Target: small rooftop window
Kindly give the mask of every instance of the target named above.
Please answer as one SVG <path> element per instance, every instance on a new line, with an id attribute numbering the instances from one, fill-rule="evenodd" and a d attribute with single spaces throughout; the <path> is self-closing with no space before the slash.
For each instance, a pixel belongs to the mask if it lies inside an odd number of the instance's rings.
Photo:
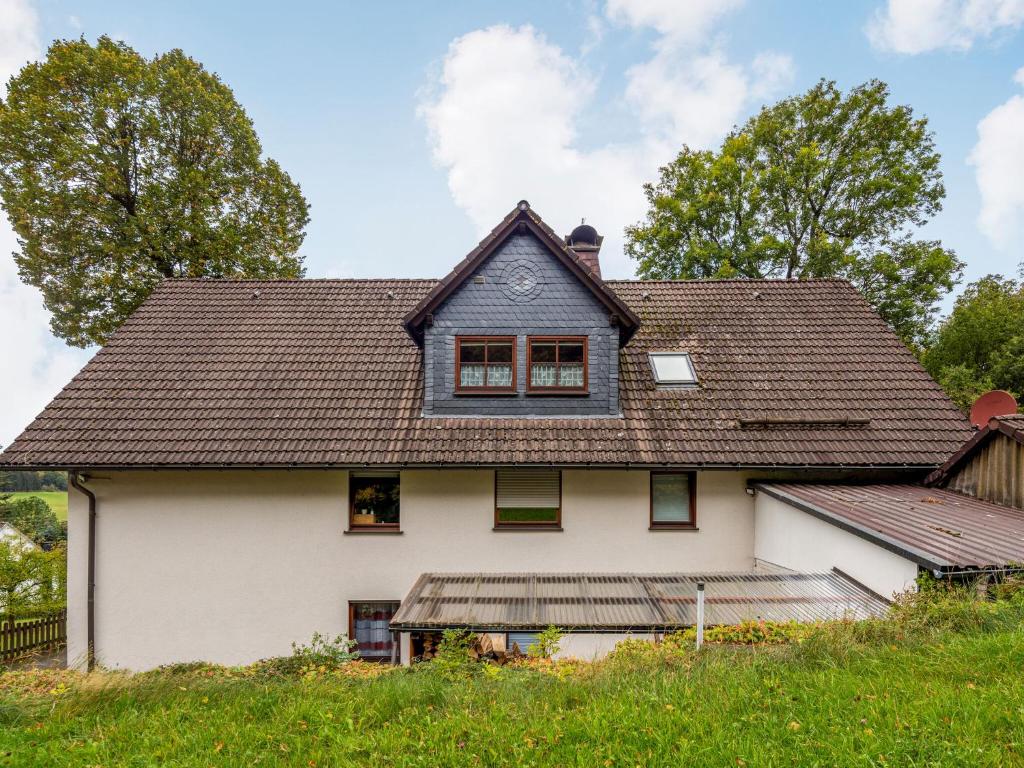
<path id="1" fill-rule="evenodd" d="M 688 353 L 670 352 L 650 352 L 649 359 L 656 383 L 660 385 L 696 385 L 697 380 L 691 359 Z"/>

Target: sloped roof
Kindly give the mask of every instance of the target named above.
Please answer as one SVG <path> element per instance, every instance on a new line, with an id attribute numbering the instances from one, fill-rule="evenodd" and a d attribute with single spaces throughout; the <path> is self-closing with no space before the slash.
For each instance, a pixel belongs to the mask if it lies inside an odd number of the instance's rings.
<path id="1" fill-rule="evenodd" d="M 625 345 L 636 331 L 640 321 L 600 277 L 599 271 L 594 271 L 590 262 L 568 247 L 567 243 L 554 232 L 529 205 L 524 199 L 447 275 L 434 285 L 428 293 L 403 319 L 406 328 L 416 341 L 422 340 L 422 326 L 428 315 L 436 309 L 506 240 L 517 231 L 529 231 L 613 314 L 617 315 L 620 328 L 620 344 Z"/>
<path id="2" fill-rule="evenodd" d="M 938 466 L 972 433 L 964 417 L 851 286 L 843 281 L 613 281 L 608 284 L 643 322 L 620 356 L 620 418 L 423 418 L 422 353 L 403 327 L 403 319 L 438 283 L 426 280 L 324 280 L 256 281 L 166 280 L 0 458 L 0 465 L 13 467 L 242 466 L 476 465 L 480 464 L 742 466 Z M 701 384 L 695 389 L 656 389 L 647 357 L 648 350 L 685 350 L 691 354 Z M 844 416 L 869 422 L 843 426 Z"/>
<path id="3" fill-rule="evenodd" d="M 941 485 L 997 436 L 1003 435 L 1024 445 L 1024 414 L 1015 414 L 993 417 L 986 426 L 979 430 L 968 440 L 947 460 L 927 477 L 925 481 L 927 485 Z"/>
<path id="4" fill-rule="evenodd" d="M 431 630 L 457 628 L 476 630 L 539 630 L 553 625 L 568 631 L 613 632 L 672 630 L 695 625 L 697 584 L 705 583 L 705 624 L 729 625 L 751 620 L 810 622 L 845 618 L 862 619 L 884 613 L 889 603 L 839 572 L 805 574 L 775 568 L 745 572 L 696 574 L 686 573 L 425 573 L 420 576 L 389 624 L 396 630 Z"/>
<path id="5" fill-rule="evenodd" d="M 783 483 L 757 483 L 756 487 L 761 491 L 928 568 L 948 570 L 1002 567 L 1010 563 L 1024 561 L 1024 511 L 1002 506 L 947 490 L 899 484 L 846 485 Z"/>

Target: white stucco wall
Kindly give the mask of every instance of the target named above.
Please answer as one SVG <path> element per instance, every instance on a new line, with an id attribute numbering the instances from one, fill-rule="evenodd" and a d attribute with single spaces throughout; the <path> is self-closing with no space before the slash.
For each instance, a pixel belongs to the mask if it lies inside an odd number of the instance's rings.
<path id="1" fill-rule="evenodd" d="M 755 502 L 754 556 L 759 560 L 795 570 L 807 572 L 822 572 L 838 568 L 874 591 L 886 597 L 913 588 L 918 569 L 915 563 L 774 498 L 763 492 L 757 492 Z"/>
<path id="2" fill-rule="evenodd" d="M 347 602 L 359 600 L 402 600 L 419 574 L 428 571 L 681 571 L 749 569 L 754 562 L 754 500 L 744 492 L 746 477 L 740 472 L 699 472 L 697 487 L 698 531 L 649 531 L 649 474 L 644 471 L 573 470 L 563 472 L 562 532 L 493 532 L 493 472 L 486 470 L 417 470 L 402 472 L 402 535 L 346 535 L 348 474 L 342 471 L 102 472 L 89 485 L 97 494 L 96 647 L 99 664 L 140 670 L 169 662 L 200 660 L 233 664 L 290 652 L 291 641 L 304 642 L 314 633 L 348 633 Z M 69 493 L 69 660 L 85 658 L 87 507 L 84 495 Z"/>

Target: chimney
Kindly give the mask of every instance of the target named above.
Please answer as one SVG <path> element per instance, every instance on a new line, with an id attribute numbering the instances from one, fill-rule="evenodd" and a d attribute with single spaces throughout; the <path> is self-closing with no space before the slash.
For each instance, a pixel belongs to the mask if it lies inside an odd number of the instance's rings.
<path id="1" fill-rule="evenodd" d="M 601 272 L 599 260 L 599 253 L 604 237 L 599 235 L 594 227 L 586 224 L 585 220 L 581 220 L 581 224 L 565 237 L 565 243 L 577 256 L 582 264 L 600 280 Z"/>

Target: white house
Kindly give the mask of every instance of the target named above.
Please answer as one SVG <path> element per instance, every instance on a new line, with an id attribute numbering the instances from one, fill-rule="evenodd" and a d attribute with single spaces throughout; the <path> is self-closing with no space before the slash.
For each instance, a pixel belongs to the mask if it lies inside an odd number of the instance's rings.
<path id="1" fill-rule="evenodd" d="M 448 626 L 509 633 L 522 642 L 549 623 L 572 630 L 567 653 L 599 654 L 625 633 L 655 634 L 693 623 L 696 583 L 706 583 L 709 622 L 867 614 L 883 610 L 887 596 L 911 586 L 922 562 L 793 502 L 806 484 L 842 489 L 853 483 L 909 484 L 921 481 L 973 434 L 970 425 L 856 291 L 844 281 L 604 281 L 597 261 L 602 238 L 589 226 L 558 238 L 523 200 L 445 279 L 438 280 L 166 280 L 0 458 L 0 467 L 68 469 L 73 473 L 69 515 L 69 658 L 135 670 L 187 659 L 236 664 L 287 652 L 315 632 L 352 634 L 367 658 L 410 659 L 426 634 Z"/>

